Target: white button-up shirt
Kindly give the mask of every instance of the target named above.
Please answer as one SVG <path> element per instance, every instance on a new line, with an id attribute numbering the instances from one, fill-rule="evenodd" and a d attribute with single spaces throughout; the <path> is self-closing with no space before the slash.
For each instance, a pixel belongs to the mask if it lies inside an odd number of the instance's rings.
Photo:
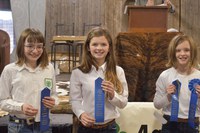
<path id="1" fill-rule="evenodd" d="M 48 81 L 52 82 L 48 85 L 50 85 L 49 89 L 51 89 L 51 96 L 55 98 L 56 102 L 57 103 L 58 103 L 56 91 L 56 86 L 54 70 L 53 66 L 50 64 L 44 69 L 38 66 L 35 70 L 33 70 L 25 65 L 21 66 L 21 67 L 13 63 L 6 66 L 3 71 L 0 80 L 0 108 L 1 108 L 6 111 L 10 112 L 11 115 L 15 115 L 19 118 L 24 118 L 28 117 L 26 116 L 22 113 L 21 106 L 25 103 L 27 103 L 31 105 L 35 108 L 39 110 L 35 118 L 35 121 L 40 121 L 40 110 L 41 94 L 41 90 L 45 88 L 45 81 Z"/>
<path id="2" fill-rule="evenodd" d="M 94 117 L 94 110 L 95 104 L 94 106 L 95 99 L 94 94 L 95 96 L 95 80 L 99 77 L 103 78 L 104 80 L 104 75 L 106 68 L 105 69 L 106 63 L 104 63 L 97 71 L 95 67 L 93 65 L 91 71 L 88 73 L 84 73 L 80 70 L 78 68 L 73 70 L 71 75 L 70 82 L 70 101 L 72 105 L 72 109 L 78 118 L 80 118 L 80 115 L 84 112 L 88 113 L 91 117 Z M 117 72 L 117 75 L 122 84 L 124 90 L 122 94 L 119 94 L 115 92 L 115 97 L 111 100 L 110 101 L 107 97 L 105 100 L 105 114 L 104 119 L 105 117 L 105 123 L 111 120 L 116 118 L 120 115 L 116 107 L 120 108 L 124 108 L 127 104 L 128 100 L 128 90 L 127 83 L 125 77 L 124 71 L 121 67 L 117 66 L 116 68 Z"/>
<path id="3" fill-rule="evenodd" d="M 175 68 L 173 67 L 162 72 L 157 80 L 156 85 L 156 91 L 154 99 L 154 106 L 158 109 L 162 109 L 163 113 L 166 115 L 171 115 L 171 101 L 169 101 L 167 97 L 167 93 L 166 88 L 174 81 L 178 79 L 181 83 L 181 86 L 179 94 L 179 107 L 178 118 L 181 118 L 188 119 L 189 108 L 190 104 L 191 92 L 188 87 L 189 82 L 193 79 L 200 79 L 200 71 L 196 69 L 191 74 L 187 75 L 183 75 L 179 74 Z M 196 113 L 195 116 L 198 117 L 200 116 L 200 100 L 198 97 Z"/>

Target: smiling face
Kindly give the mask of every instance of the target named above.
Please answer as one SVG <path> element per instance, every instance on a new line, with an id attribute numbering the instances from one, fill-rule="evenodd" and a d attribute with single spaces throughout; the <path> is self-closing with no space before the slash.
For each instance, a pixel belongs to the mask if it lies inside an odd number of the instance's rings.
<path id="1" fill-rule="evenodd" d="M 177 68 L 181 67 L 185 67 L 189 66 L 191 53 L 190 45 L 188 41 L 183 41 L 183 42 L 178 45 L 177 44 L 176 50 L 176 54 L 175 54 L 177 62 Z"/>
<path id="2" fill-rule="evenodd" d="M 26 64 L 33 64 L 37 65 L 37 60 L 39 59 L 43 52 L 43 43 L 36 43 L 28 42 L 28 38 L 26 38 L 24 46 L 24 52 L 26 60 Z"/>
<path id="3" fill-rule="evenodd" d="M 96 60 L 99 66 L 101 66 L 105 61 L 105 59 L 109 51 L 109 45 L 108 41 L 105 36 L 101 36 L 99 37 L 93 37 L 90 42 L 89 46 L 89 50 L 94 59 Z"/>

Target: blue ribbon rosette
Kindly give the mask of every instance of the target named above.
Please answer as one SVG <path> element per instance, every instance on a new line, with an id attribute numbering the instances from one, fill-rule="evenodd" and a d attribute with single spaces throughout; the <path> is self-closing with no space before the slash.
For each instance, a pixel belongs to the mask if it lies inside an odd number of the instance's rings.
<path id="1" fill-rule="evenodd" d="M 196 85 L 200 85 L 200 79 L 193 79 L 189 82 L 188 87 L 191 92 L 191 95 L 189 109 L 189 115 L 188 122 L 191 127 L 194 128 L 195 126 L 194 124 L 196 111 L 198 96 L 196 92 Z"/>

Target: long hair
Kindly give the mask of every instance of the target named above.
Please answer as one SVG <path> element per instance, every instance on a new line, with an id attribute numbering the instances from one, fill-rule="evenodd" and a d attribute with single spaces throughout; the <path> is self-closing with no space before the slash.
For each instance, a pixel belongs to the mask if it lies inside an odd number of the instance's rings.
<path id="1" fill-rule="evenodd" d="M 43 52 L 39 59 L 37 61 L 37 65 L 41 64 L 39 65 L 43 68 L 44 68 L 48 65 L 49 61 L 48 62 L 48 57 L 45 47 L 45 40 L 42 34 L 39 30 L 31 28 L 28 28 L 24 30 L 21 34 L 17 44 L 16 55 L 17 53 L 17 60 L 16 65 L 17 63 L 20 67 L 21 66 L 25 63 L 26 59 L 24 52 L 24 45 L 27 38 L 27 42 L 34 43 L 43 43 L 44 49 L 43 47 Z"/>
<path id="2" fill-rule="evenodd" d="M 123 92 L 122 84 L 121 83 L 117 76 L 116 67 L 116 59 L 114 53 L 114 47 L 113 43 L 112 38 L 108 30 L 100 27 L 96 27 L 92 29 L 91 29 L 88 34 L 85 42 L 83 46 L 83 52 L 82 61 L 79 67 L 78 67 L 83 73 L 87 73 L 91 71 L 92 65 L 98 70 L 98 65 L 94 58 L 92 56 L 89 50 L 89 46 L 92 38 L 95 37 L 99 37 L 104 36 L 107 40 L 109 44 L 109 51 L 105 59 L 106 63 L 106 69 L 105 76 L 105 80 L 107 80 L 111 82 L 115 85 L 116 89 L 116 92 L 121 93 Z"/>
<path id="3" fill-rule="evenodd" d="M 170 42 L 168 49 L 168 63 L 165 65 L 168 67 L 177 67 L 176 51 L 176 47 L 180 44 L 185 41 L 188 41 L 190 46 L 190 58 L 189 65 L 190 69 L 192 67 L 196 67 L 198 64 L 198 59 L 197 55 L 198 57 L 197 47 L 192 38 L 184 34 L 179 34 L 175 36 Z"/>

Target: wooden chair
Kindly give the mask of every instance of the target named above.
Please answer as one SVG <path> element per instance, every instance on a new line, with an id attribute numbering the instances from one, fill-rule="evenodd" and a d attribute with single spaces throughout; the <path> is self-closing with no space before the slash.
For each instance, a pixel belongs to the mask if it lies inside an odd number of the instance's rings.
<path id="1" fill-rule="evenodd" d="M 10 38 L 7 32 L 2 30 L 0 30 L 0 75 L 6 65 L 10 63 Z"/>
<path id="2" fill-rule="evenodd" d="M 79 63 L 81 61 L 82 49 L 83 41 L 67 40 L 63 40 L 65 41 L 54 41 L 52 42 L 51 51 L 51 62 L 55 63 L 54 64 L 54 68 L 56 68 L 56 62 L 59 61 L 66 61 L 68 69 L 66 69 L 68 73 L 69 72 L 70 73 L 72 69 L 71 67 L 75 67 L 77 63 Z M 62 24 L 56 23 L 56 36 L 60 36 L 62 37 L 69 36 L 73 37 L 75 32 L 74 31 L 74 23 L 70 24 Z M 59 51 L 63 52 L 67 51 L 68 55 L 68 58 L 66 59 L 56 59 L 56 52 L 58 52 Z M 79 54 L 79 58 L 78 60 L 77 54 Z M 58 48 L 59 47 L 61 48 Z"/>
<path id="3" fill-rule="evenodd" d="M 56 35 L 72 35 L 73 37 L 74 33 L 74 23 L 70 24 L 56 23 L 55 27 L 56 29 Z"/>

